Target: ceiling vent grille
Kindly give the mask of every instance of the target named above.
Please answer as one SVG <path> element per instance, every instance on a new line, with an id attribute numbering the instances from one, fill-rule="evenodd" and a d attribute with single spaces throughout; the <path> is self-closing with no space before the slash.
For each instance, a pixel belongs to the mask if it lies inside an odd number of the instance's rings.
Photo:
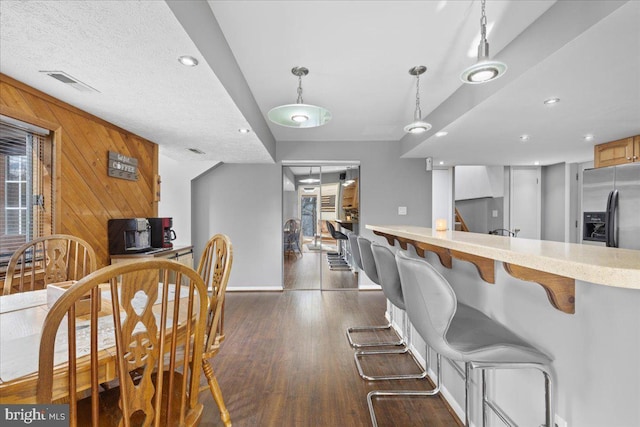
<path id="1" fill-rule="evenodd" d="M 204 154 L 206 153 L 196 148 L 188 148 L 188 150 L 194 153 L 202 155 L 203 154 Z"/>
<path id="2" fill-rule="evenodd" d="M 70 86 L 79 91 L 84 92 L 95 92 L 99 93 L 99 91 L 92 87 L 82 82 L 66 73 L 62 71 L 39 71 L 65 84 Z"/>

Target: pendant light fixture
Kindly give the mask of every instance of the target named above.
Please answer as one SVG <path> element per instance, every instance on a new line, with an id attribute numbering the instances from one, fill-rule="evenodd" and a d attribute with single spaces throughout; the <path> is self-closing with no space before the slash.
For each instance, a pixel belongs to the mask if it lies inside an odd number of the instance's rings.
<path id="1" fill-rule="evenodd" d="M 279 106 L 272 109 L 268 112 L 268 118 L 273 122 L 282 126 L 296 128 L 308 128 L 321 126 L 327 123 L 331 118 L 331 114 L 326 108 L 308 104 L 304 104 L 302 96 L 302 76 L 308 75 L 309 71 L 306 67 L 294 67 L 291 71 L 298 79 L 297 100 L 295 104 L 288 104 Z"/>
<path id="2" fill-rule="evenodd" d="M 300 183 L 309 184 L 315 184 L 320 182 L 320 179 L 314 178 L 311 177 L 312 169 L 313 168 L 310 168 L 308 178 L 306 178 L 299 180 Z"/>
<path id="3" fill-rule="evenodd" d="M 409 70 L 410 75 L 416 76 L 416 105 L 414 115 L 414 121 L 404 127 L 405 132 L 415 134 L 419 134 L 430 130 L 432 126 L 429 123 L 422 121 L 422 117 L 420 105 L 420 97 L 419 76 L 424 73 L 428 69 L 424 66 L 420 65 L 414 67 Z"/>
<path id="4" fill-rule="evenodd" d="M 478 58 L 475 64 L 465 69 L 461 75 L 461 79 L 464 83 L 473 84 L 479 84 L 491 81 L 500 77 L 506 72 L 507 68 L 506 64 L 498 61 L 493 61 L 489 59 L 489 44 L 486 37 L 487 18 L 485 12 L 485 0 L 481 0 L 482 13 L 480 22 L 481 26 L 481 37 L 478 49 Z"/>

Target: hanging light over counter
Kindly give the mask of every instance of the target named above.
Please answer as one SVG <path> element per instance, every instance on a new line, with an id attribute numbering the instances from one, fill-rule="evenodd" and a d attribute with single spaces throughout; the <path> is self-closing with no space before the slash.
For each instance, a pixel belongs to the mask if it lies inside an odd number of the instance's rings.
<path id="1" fill-rule="evenodd" d="M 487 20 L 485 12 L 485 0 L 482 0 L 481 4 L 482 12 L 480 23 L 481 25 L 481 37 L 478 49 L 478 55 L 477 62 L 464 70 L 460 77 L 464 83 L 473 84 L 482 84 L 496 79 L 500 77 L 507 71 L 507 65 L 499 61 L 492 61 L 489 57 L 489 44 L 486 35 Z"/>
<path id="2" fill-rule="evenodd" d="M 409 74 L 416 76 L 416 105 L 414 113 L 414 121 L 404 127 L 405 132 L 415 134 L 423 133 L 431 129 L 432 126 L 429 123 L 422 121 L 422 115 L 420 105 L 420 97 L 419 76 L 424 73 L 428 69 L 424 66 L 423 65 L 413 67 L 409 70 Z"/>
<path id="3" fill-rule="evenodd" d="M 308 75 L 309 71 L 306 67 L 294 67 L 291 71 L 298 79 L 297 100 L 295 104 L 288 104 L 279 106 L 272 109 L 268 112 L 268 118 L 273 122 L 282 126 L 296 128 L 308 128 L 322 126 L 331 120 L 331 113 L 323 107 L 303 103 L 302 92 L 302 76 Z"/>

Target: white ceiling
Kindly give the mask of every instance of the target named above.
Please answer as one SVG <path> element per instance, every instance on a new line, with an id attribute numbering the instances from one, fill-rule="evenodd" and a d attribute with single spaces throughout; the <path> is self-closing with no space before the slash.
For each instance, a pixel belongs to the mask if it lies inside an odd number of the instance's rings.
<path id="1" fill-rule="evenodd" d="M 438 1 L 214 1 L 204 2 L 174 1 L 0 1 L 0 72 L 160 144 L 162 153 L 177 159 L 199 159 L 248 163 L 274 162 L 277 141 L 396 141 L 405 157 L 434 157 L 434 164 L 547 164 L 590 160 L 594 144 L 640 133 L 640 1 L 486 1 L 491 55 L 506 62 L 510 69 L 502 79 L 483 85 L 463 85 L 457 76 L 472 62 L 479 32 L 480 2 L 476 0 Z M 328 107 L 334 118 L 326 126 L 310 129 L 289 129 L 269 123 L 265 114 L 276 105 L 296 102 L 297 78 L 290 73 L 292 66 L 306 66 L 311 73 L 303 79 L 304 102 Z M 412 119 L 415 102 L 415 79 L 407 71 L 416 64 L 429 67 L 421 79 L 421 112 L 434 128 L 423 137 L 406 136 L 402 129 Z M 81 93 L 43 74 L 39 70 L 61 70 L 97 89 L 99 93 Z M 177 62 L 179 55 L 192 55 L 200 60 L 200 66 L 188 69 Z M 543 106 L 543 100 L 554 95 L 562 99 L 556 106 Z M 206 153 L 200 157 L 185 149 L 198 148 Z M 593 132 L 595 141 L 584 142 L 583 135 Z M 438 129 L 450 132 L 443 138 L 433 136 Z M 240 127 L 252 127 L 253 133 L 239 134 Z M 532 135 L 528 143 L 520 142 L 520 134 Z"/>

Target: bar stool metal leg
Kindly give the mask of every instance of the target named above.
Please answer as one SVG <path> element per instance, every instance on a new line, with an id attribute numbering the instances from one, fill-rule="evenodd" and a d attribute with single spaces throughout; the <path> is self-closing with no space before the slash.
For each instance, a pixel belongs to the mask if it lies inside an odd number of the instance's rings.
<path id="1" fill-rule="evenodd" d="M 493 364 L 470 362 L 473 368 L 481 368 L 482 374 L 482 412 L 483 422 L 482 426 L 486 427 L 488 421 L 487 408 L 497 415 L 504 424 L 511 427 L 518 426 L 495 402 L 488 398 L 486 375 L 485 373 L 486 369 L 537 369 L 543 374 L 545 382 L 545 423 L 542 427 L 553 427 L 553 414 L 554 412 L 551 387 L 553 383 L 550 371 L 544 365 L 533 363 L 515 363 Z"/>
<path id="2" fill-rule="evenodd" d="M 419 379 L 425 378 L 427 375 L 427 370 L 423 369 L 410 348 L 411 341 L 410 338 L 402 349 L 390 350 L 378 350 L 356 351 L 354 354 L 354 358 L 359 374 L 363 379 L 371 381 L 386 380 Z M 416 374 L 373 375 L 368 375 L 364 373 L 361 363 L 361 359 L 368 356 L 395 355 L 408 354 L 410 355 L 413 361 L 421 370 L 421 372 Z M 408 321 L 406 311 L 403 311 L 403 336 L 410 336 L 407 330 Z"/>
<path id="3" fill-rule="evenodd" d="M 470 411 L 470 392 L 471 372 L 472 368 L 470 362 L 466 362 L 465 365 L 465 427 L 470 427 L 469 413 Z"/>
<path id="4" fill-rule="evenodd" d="M 487 397 L 487 391 L 486 374 L 486 370 L 482 369 L 481 375 L 482 375 L 482 415 L 483 415 L 482 420 L 482 427 L 486 427 L 488 420 L 487 411 L 486 413 Z"/>
<path id="5" fill-rule="evenodd" d="M 390 322 L 386 325 L 376 326 L 363 326 L 351 327 L 347 329 L 347 336 L 350 346 L 354 348 L 379 347 L 400 346 L 405 346 L 405 342 L 404 339 L 399 337 L 398 340 L 390 341 L 379 342 L 361 343 L 356 343 L 353 338 L 352 333 L 371 331 L 375 331 L 392 330 L 393 326 Z"/>
<path id="6" fill-rule="evenodd" d="M 368 392 L 367 399 L 371 420 L 374 427 L 378 427 L 377 421 L 373 405 L 373 400 L 378 397 L 429 397 L 438 395 L 440 393 L 441 379 L 441 357 L 438 353 L 437 358 L 437 367 L 436 380 L 437 382 L 434 389 L 425 391 L 417 391 L 405 390 L 397 391 L 379 390 Z"/>

